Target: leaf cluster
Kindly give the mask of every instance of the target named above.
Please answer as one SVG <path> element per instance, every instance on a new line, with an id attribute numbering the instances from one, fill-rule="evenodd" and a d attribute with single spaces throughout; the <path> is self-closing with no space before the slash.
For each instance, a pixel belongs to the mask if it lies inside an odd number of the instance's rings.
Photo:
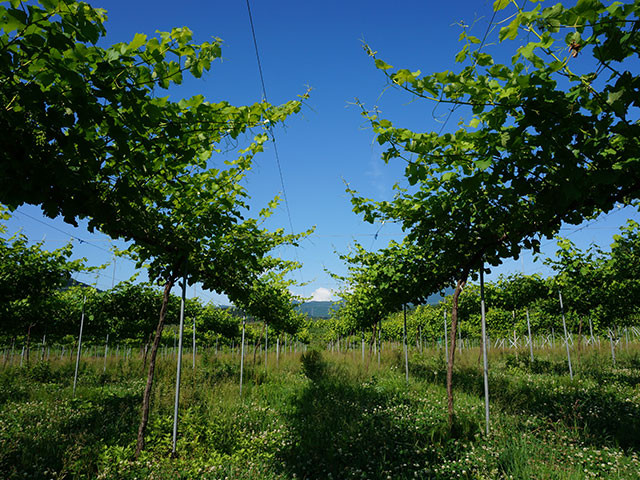
<path id="1" fill-rule="evenodd" d="M 363 109 L 363 115 L 370 122 L 380 144 L 388 147 L 382 157 L 387 162 L 398 157 L 407 163 L 405 176 L 411 188 L 398 188 L 393 201 L 373 201 L 351 191 L 354 210 L 370 222 L 383 221 L 400 223 L 407 233 L 406 241 L 437 260 L 428 262 L 437 280 L 426 284 L 435 288 L 466 277 L 485 263 L 498 266 L 504 258 L 517 258 L 523 248 L 538 251 L 541 238 L 554 236 L 564 223 L 576 224 L 589 217 L 635 199 L 638 193 L 640 151 L 638 122 L 633 119 L 637 104 L 638 77 L 634 69 L 640 43 L 637 2 L 606 5 L 597 0 L 580 0 L 573 8 L 559 4 L 544 9 L 539 2 L 528 12 L 510 2 L 516 10 L 509 24 L 500 31 L 499 40 L 518 42 L 510 65 L 498 63 L 479 40 L 466 34 L 460 37 L 467 43 L 456 59 L 464 66 L 460 72 L 444 71 L 428 75 L 396 68 L 377 58 L 368 46 L 366 50 L 391 84 L 418 98 L 467 110 L 473 118 L 453 132 L 418 132 L 397 126 L 374 110 Z M 575 73 L 586 65 L 595 65 L 584 73 Z M 505 8 L 508 2 L 496 2 L 495 9 Z"/>
<path id="2" fill-rule="evenodd" d="M 84 269 L 84 260 L 70 260 L 72 249 L 70 244 L 51 252 L 44 250 L 42 242 L 30 245 L 26 237 L 21 234 L 7 239 L 0 239 L 0 330 L 12 333 L 23 332 L 30 325 L 42 323 L 48 314 L 57 303 L 55 294 L 70 282 L 72 274 Z"/>
<path id="3" fill-rule="evenodd" d="M 221 39 L 196 45 L 188 28 L 175 28 L 150 38 L 139 33 L 128 43 L 119 43 L 105 49 L 97 44 L 105 32 L 106 12 L 83 3 L 67 0 L 43 0 L 38 3 L 15 1 L 0 7 L 0 128 L 7 138 L 0 156 L 0 201 L 13 209 L 24 203 L 40 205 L 47 216 L 61 215 L 71 225 L 86 217 L 90 229 L 98 229 L 112 237 L 133 241 L 129 254 L 136 256 L 139 266 L 148 265 L 150 278 L 172 285 L 189 263 L 189 283 L 202 282 L 205 288 L 237 296 L 263 274 L 279 266 L 279 260 L 266 255 L 280 243 L 294 243 L 301 236 L 263 230 L 258 219 L 246 219 L 249 198 L 241 182 L 268 137 L 267 130 L 301 108 L 297 100 L 276 107 L 265 102 L 236 107 L 225 101 L 210 103 L 200 95 L 178 101 L 156 95 L 157 89 L 167 89 L 182 82 L 184 72 L 200 78 L 221 55 Z M 214 160 L 222 142 L 253 136 L 247 147 L 238 149 L 238 158 L 224 162 Z M 268 216 L 276 204 L 274 200 L 261 216 Z"/>

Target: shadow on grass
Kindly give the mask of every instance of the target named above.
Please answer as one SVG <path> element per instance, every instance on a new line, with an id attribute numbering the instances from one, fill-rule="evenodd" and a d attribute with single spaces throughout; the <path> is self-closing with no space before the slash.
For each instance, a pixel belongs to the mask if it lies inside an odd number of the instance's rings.
<path id="1" fill-rule="evenodd" d="M 558 367 L 554 364 L 550 365 L 535 362 L 525 368 L 497 369 L 490 371 L 489 386 L 491 404 L 510 414 L 519 415 L 533 415 L 545 418 L 552 422 L 561 422 L 568 427 L 577 429 L 586 443 L 597 445 L 613 445 L 640 451 L 640 407 L 625 396 L 620 390 L 619 384 L 633 386 L 635 376 L 631 375 L 631 383 L 612 383 L 621 375 L 588 372 L 572 381 L 566 376 L 552 375 Z M 481 368 L 461 367 L 454 371 L 454 388 L 479 397 L 484 395 L 483 378 Z M 437 384 L 444 384 L 445 372 L 443 368 L 413 362 L 412 375 Z M 596 379 L 597 383 L 583 382 L 583 378 Z M 546 373 L 541 376 L 537 372 Z"/>
<path id="2" fill-rule="evenodd" d="M 425 412 L 425 406 L 403 395 L 401 391 L 391 391 L 379 387 L 374 380 L 363 383 L 354 382 L 326 372 L 321 375 L 314 371 L 314 380 L 293 400 L 287 420 L 292 434 L 290 443 L 279 455 L 282 469 L 289 475 L 295 474 L 298 478 L 414 478 L 414 472 L 427 472 L 430 465 L 438 465 L 443 459 L 455 456 L 454 439 L 471 440 L 478 431 L 478 423 L 476 419 L 460 417 L 451 433 L 444 413 L 439 405 L 433 411 Z"/>
<path id="3" fill-rule="evenodd" d="M 18 403 L 6 402 L 0 411 L 0 424 L 2 428 L 0 435 L 0 477 L 9 479 L 16 478 L 54 478 L 56 472 L 64 472 L 64 476 L 71 478 L 92 478 L 98 468 L 99 453 L 105 445 L 124 444 L 130 441 L 135 432 L 139 413 L 140 393 L 138 387 L 127 390 L 113 391 L 96 390 L 88 393 L 85 398 L 26 402 Z M 65 390 L 60 396 L 66 396 L 69 392 Z"/>

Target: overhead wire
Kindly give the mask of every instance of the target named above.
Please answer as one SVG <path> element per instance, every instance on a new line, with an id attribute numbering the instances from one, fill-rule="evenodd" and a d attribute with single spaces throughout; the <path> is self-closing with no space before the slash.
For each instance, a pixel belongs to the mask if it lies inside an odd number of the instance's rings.
<path id="1" fill-rule="evenodd" d="M 616 209 L 587 222 L 583 225 L 576 228 L 564 227 L 560 229 L 559 233 L 566 232 L 562 234 L 566 237 L 570 236 L 584 230 L 616 230 L 620 227 L 595 227 L 594 225 L 606 219 L 621 210 Z M 543 268 L 539 268 L 529 274 L 529 275 L 536 274 L 548 274 L 550 270 L 549 266 Z M 540 243 L 540 249 L 544 248 L 556 242 L 558 238 L 556 238 Z M 534 264 L 536 262 L 536 258 L 541 258 L 539 254 L 534 254 L 531 252 Z M 521 257 L 522 261 L 522 271 L 524 274 L 524 257 Z"/>
<path id="2" fill-rule="evenodd" d="M 284 178 L 275 133 L 270 123 L 266 123 L 266 128 L 270 134 L 274 149 L 274 154 L 279 175 L 283 199 L 291 233 L 295 236 L 295 230 L 293 224 Z M 250 4 L 250 0 L 246 0 L 246 3 L 251 31 L 253 41 L 263 97 L 264 101 L 268 103 L 268 99 L 262 64 L 260 57 L 258 43 Z M 296 262 L 300 264 L 298 257 L 297 250 L 294 248 L 294 257 Z M 300 283 L 304 283 L 301 275 L 298 269 L 298 275 Z"/>
<path id="3" fill-rule="evenodd" d="M 278 170 L 284 203 L 291 232 L 295 233 L 293 225 L 289 203 L 277 144 L 275 133 L 271 125 L 267 123 L 265 128 L 269 131 L 274 148 L 274 153 Z M 268 102 L 268 98 L 260 56 L 255 28 L 249 0 L 246 0 L 246 2 L 254 45 L 264 102 Z M 88 245 L 107 253 L 111 254 L 114 253 L 89 241 L 72 234 L 23 212 L 16 212 L 22 215 L 66 235 L 82 244 Z M 98 273 L 97 276 L 106 276 Z"/>
<path id="4" fill-rule="evenodd" d="M 291 231 L 293 234 L 295 232 L 293 225 L 284 179 L 277 144 L 275 133 L 269 123 L 266 127 L 270 134 L 274 148 L 274 154 L 279 174 L 285 206 Z M 268 103 L 268 99 L 264 77 L 255 30 L 254 23 L 249 0 L 246 0 L 246 4 L 249 18 L 250 25 L 254 46 L 262 90 L 263 100 Z"/>
<path id="5" fill-rule="evenodd" d="M 492 16 L 488 24 L 482 39 L 476 51 L 479 52 L 482 50 L 492 26 L 493 26 L 497 11 L 498 10 L 494 9 Z M 450 109 L 448 114 L 439 131 L 438 132 L 438 136 L 440 136 L 450 119 L 455 110 L 461 106 L 461 103 L 455 103 Z M 476 63 L 477 66 L 477 60 Z"/>
<path id="6" fill-rule="evenodd" d="M 21 215 L 52 229 L 57 231 L 78 242 L 82 245 L 87 245 L 107 253 L 113 256 L 113 252 L 102 247 L 92 242 L 72 234 L 56 226 L 46 222 L 22 211 L 17 210 L 12 213 Z M 77 272 L 76 276 L 96 276 L 105 277 L 109 279 L 114 278 L 119 282 L 127 281 L 116 276 L 103 274 L 99 272 Z"/>
<path id="7" fill-rule="evenodd" d="M 16 211 L 17 214 L 22 215 L 46 226 L 70 237 L 71 238 L 76 240 L 82 244 L 85 244 L 91 246 L 107 253 L 111 254 L 114 253 L 110 251 L 89 241 L 76 236 L 57 227 L 53 225 L 47 223 L 22 211 Z"/>
<path id="8" fill-rule="evenodd" d="M 586 229 L 609 229 L 610 227 L 593 227 L 593 225 L 598 223 L 616 213 L 621 209 L 612 209 L 612 210 L 603 215 L 599 216 L 599 217 L 589 221 L 583 225 L 571 230 L 567 233 L 563 234 L 567 237 L 574 234 Z M 556 238 L 545 242 L 540 245 L 540 248 L 544 247 L 556 242 Z M 560 231 L 567 230 L 571 227 L 560 228 Z M 613 230 L 618 228 L 611 227 Z"/>
<path id="9" fill-rule="evenodd" d="M 381 230 L 383 227 L 385 223 L 384 220 L 383 220 L 380 226 L 375 233 L 374 235 L 373 233 L 373 237 L 369 250 L 373 250 L 373 246 L 379 235 Z"/>
<path id="10" fill-rule="evenodd" d="M 49 228 L 57 231 L 72 239 L 77 241 L 81 244 L 90 246 L 112 255 L 114 253 L 88 240 L 79 237 L 54 225 L 53 225 L 24 212 L 18 210 L 12 213 L 22 215 Z M 71 277 L 76 281 L 80 281 L 79 278 L 87 277 L 90 280 L 81 282 L 84 283 L 98 287 L 97 277 L 105 278 L 108 281 L 114 279 L 119 283 L 124 281 L 128 281 L 128 279 L 123 279 L 113 274 L 97 272 L 77 272 Z M 205 299 L 216 304 L 220 304 L 216 299 L 215 301 L 213 294 L 201 289 L 198 293 L 198 297 L 205 297 Z M 92 278 L 96 280 L 91 282 Z"/>

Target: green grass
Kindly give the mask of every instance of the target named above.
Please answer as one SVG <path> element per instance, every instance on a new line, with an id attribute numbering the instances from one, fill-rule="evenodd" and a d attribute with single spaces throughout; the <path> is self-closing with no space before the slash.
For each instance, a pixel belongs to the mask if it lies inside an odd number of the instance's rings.
<path id="1" fill-rule="evenodd" d="M 456 424 L 451 430 L 447 423 L 444 361 L 439 351 L 412 355 L 410 385 L 405 384 L 402 355 L 397 351 L 385 351 L 379 367 L 375 357 L 362 364 L 360 352 L 295 355 L 282 355 L 276 367 L 275 356 L 270 357 L 268 373 L 259 359 L 257 365 L 247 358 L 242 398 L 239 393 L 239 358 L 228 354 L 199 356 L 195 371 L 190 362 L 184 362 L 177 459 L 170 458 L 176 361 L 170 357 L 159 360 L 145 453 L 136 461 L 133 457 L 144 378 L 140 360 L 110 361 L 104 374 L 101 360 L 83 361 L 76 398 L 72 399 L 73 362 L 37 363 L 27 367 L 8 367 L 0 373 L 0 478 L 167 478 L 255 479 L 348 478 L 395 479 L 412 478 L 529 479 L 640 478 L 640 350 L 620 351 L 615 369 L 603 352 L 584 350 L 576 355 L 575 379 L 569 380 L 562 352 L 538 352 L 539 360 L 530 365 L 524 351 L 517 358 L 510 352 L 493 351 L 490 358 L 491 432 L 484 435 L 484 403 L 478 351 L 463 351 L 455 373 Z"/>

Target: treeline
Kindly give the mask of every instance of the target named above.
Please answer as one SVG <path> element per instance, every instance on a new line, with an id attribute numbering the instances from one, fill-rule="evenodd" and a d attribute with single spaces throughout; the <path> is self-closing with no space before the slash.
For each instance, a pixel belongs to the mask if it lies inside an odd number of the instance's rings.
<path id="1" fill-rule="evenodd" d="M 559 239 L 556 256 L 542 261 L 553 269 L 554 275 L 544 278 L 539 275 L 514 274 L 500 277 L 495 282 L 486 282 L 484 291 L 486 310 L 487 334 L 494 338 L 519 337 L 531 331 L 533 335 L 548 335 L 563 332 L 563 312 L 569 333 L 587 336 L 600 335 L 619 335 L 619 328 L 640 325 L 640 224 L 630 220 L 613 239 L 610 251 L 605 251 L 594 245 L 583 251 L 566 239 Z M 375 292 L 371 292 L 366 304 L 353 302 L 354 297 L 348 297 L 344 307 L 334 312 L 333 318 L 327 321 L 323 341 L 329 342 L 352 335 L 360 336 L 362 330 L 369 341 L 378 328 L 381 340 L 402 341 L 404 316 L 402 311 L 391 312 L 376 319 L 370 316 L 381 311 L 369 306 L 376 303 Z M 409 305 L 407 311 L 407 334 L 409 341 L 442 342 L 445 335 L 445 322 L 452 309 L 453 295 L 448 295 L 437 305 Z M 481 337 L 480 290 L 478 283 L 469 283 L 458 298 L 459 339 L 477 339 Z"/>
<path id="2" fill-rule="evenodd" d="M 81 317 L 84 313 L 85 326 L 83 336 L 85 342 L 103 344 L 108 336 L 110 342 L 139 346 L 146 351 L 153 339 L 164 292 L 151 284 L 127 282 L 121 282 L 111 289 L 103 291 L 72 281 L 72 276 L 79 272 L 95 269 L 86 266 L 82 260 L 70 260 L 72 249 L 70 244 L 52 252 L 44 250 L 41 242 L 30 245 L 24 234 L 0 240 L 0 344 L 25 346 L 27 353 L 31 344 L 44 341 L 48 344 L 72 344 L 76 341 Z M 186 324 L 185 333 L 191 338 L 195 326 L 197 344 L 205 346 L 238 344 L 241 336 L 241 317 L 245 316 L 241 310 L 203 303 L 199 298 L 187 298 L 185 307 Z M 272 334 L 295 333 L 304 339 L 307 320 L 302 314 L 295 314 L 281 331 L 272 329 Z M 265 327 L 262 321 L 249 317 L 244 337 L 253 342 L 264 336 Z M 166 319 L 169 325 L 178 324 L 181 298 L 170 293 L 167 305 Z M 160 344 L 172 345 L 175 332 L 170 327 L 164 334 Z"/>

